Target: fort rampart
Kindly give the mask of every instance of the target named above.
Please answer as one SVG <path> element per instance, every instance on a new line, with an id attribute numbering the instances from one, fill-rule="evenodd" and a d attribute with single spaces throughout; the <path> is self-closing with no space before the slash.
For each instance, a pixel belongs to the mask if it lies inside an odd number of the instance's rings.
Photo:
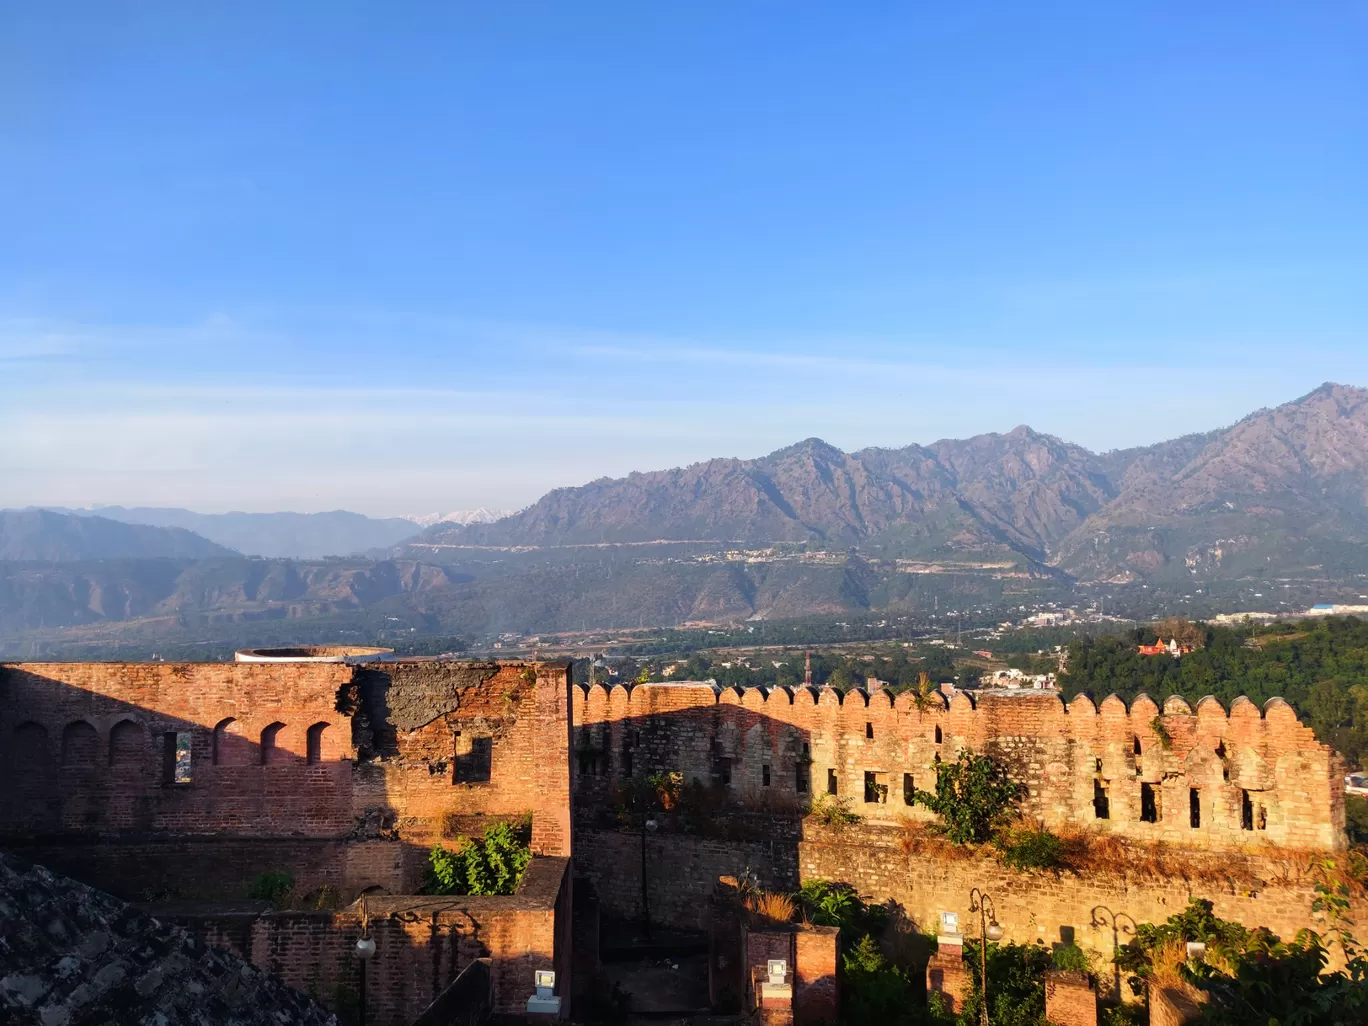
<path id="1" fill-rule="evenodd" d="M 500 1008 L 511 1009 L 530 965 L 568 965 L 570 874 L 562 869 L 548 910 L 523 908 L 514 897 L 486 910 L 416 897 L 431 844 L 481 832 L 492 821 L 530 815 L 534 852 L 575 861 L 611 914 L 641 913 L 640 845 L 649 853 L 645 887 L 655 919 L 702 930 L 717 878 L 750 875 L 766 887 L 790 889 L 809 879 L 846 880 L 876 900 L 892 900 L 923 930 L 943 911 L 964 911 L 970 886 L 990 887 L 1010 940 L 1076 940 L 1109 955 L 1112 936 L 1095 922 L 1100 908 L 1155 922 L 1179 911 L 1191 894 L 1213 899 L 1218 914 L 1289 935 L 1313 922 L 1313 860 L 1345 847 L 1342 765 L 1284 703 L 1150 701 L 1061 701 L 1054 693 L 997 691 L 943 698 L 812 689 L 736 690 L 695 683 L 572 688 L 565 664 L 410 662 L 366 664 L 20 664 L 0 666 L 0 844 L 129 899 L 243 898 L 253 878 L 267 870 L 290 870 L 300 895 L 387 893 L 397 904 L 378 920 L 409 959 L 379 989 L 385 1022 L 416 1014 L 472 958 L 489 955 Z M 934 789 L 937 767 L 968 749 L 995 757 L 1022 786 L 1024 818 L 1054 828 L 1182 854 L 1195 872 L 1155 876 L 1122 865 L 1093 871 L 1012 872 L 990 856 L 920 856 L 906 838 L 934 818 L 912 795 Z M 289 913 L 201 924 L 306 989 L 343 985 L 350 911 Z M 703 786 L 716 816 L 707 830 L 667 816 L 658 833 L 645 837 L 621 815 L 620 788 L 629 778 L 666 770 Z M 806 809 L 817 795 L 831 795 L 862 819 L 842 832 L 819 826 Z"/>
<path id="2" fill-rule="evenodd" d="M 1313 916 L 1316 860 L 1345 847 L 1342 761 L 1277 698 L 1261 709 L 1241 698 L 1227 711 L 1212 698 L 1198 703 L 1106 700 L 1098 706 L 1083 696 L 1066 705 L 1055 693 L 1003 691 L 918 702 L 909 694 L 717 688 L 706 684 L 644 684 L 631 688 L 576 687 L 574 709 L 578 867 L 593 881 L 606 910 L 625 916 L 640 915 L 642 883 L 634 855 L 644 839 L 612 815 L 620 784 L 633 773 L 676 772 L 705 786 L 714 804 L 714 821 L 682 828 L 668 816 L 645 842 L 648 854 L 646 889 L 653 917 L 700 930 L 706 926 L 707 899 L 718 877 L 748 875 L 762 887 L 789 890 L 811 879 L 847 881 L 875 901 L 893 900 L 917 929 L 934 932 L 941 912 L 958 911 L 965 923 L 970 888 L 992 890 L 1009 940 L 1052 944 L 1070 939 L 1111 958 L 1110 909 L 1133 923 L 1164 921 L 1195 896 L 1213 899 L 1217 914 L 1290 937 L 1304 926 L 1325 926 Z M 995 757 L 1023 787 L 1023 815 L 1058 831 L 1122 842 L 1121 861 L 1084 870 L 1012 871 L 990 854 L 922 854 L 910 843 L 936 817 L 906 799 L 911 789 L 934 790 L 937 763 L 953 760 L 966 748 Z M 841 798 L 862 821 L 841 830 L 823 826 L 804 810 L 816 792 Z M 1368 932 L 1368 917 L 1354 909 L 1358 933 Z"/>
<path id="3" fill-rule="evenodd" d="M 677 770 L 690 779 L 720 785 L 744 802 L 790 803 L 823 792 L 849 801 L 851 809 L 873 823 L 896 823 L 934 818 L 910 797 L 916 789 L 934 790 L 937 764 L 956 759 L 963 748 L 995 757 L 1025 789 L 1022 815 L 1053 829 L 1083 826 L 1130 839 L 1218 850 L 1279 847 L 1333 851 L 1344 847 L 1343 767 L 1340 758 L 1300 723 L 1289 704 L 1275 697 L 1262 710 L 1246 699 L 1236 699 L 1228 713 L 1215 698 L 1205 698 L 1194 708 L 1175 696 L 1161 707 L 1143 695 L 1128 707 L 1114 695 L 1096 706 L 1084 695 L 1065 705 L 1055 693 L 1029 690 L 958 693 L 947 702 L 938 694 L 918 704 L 915 695 L 808 689 L 720 689 L 707 684 L 644 684 L 631 688 L 576 687 L 573 708 L 579 793 L 587 801 L 606 801 L 618 781 L 634 772 Z"/>

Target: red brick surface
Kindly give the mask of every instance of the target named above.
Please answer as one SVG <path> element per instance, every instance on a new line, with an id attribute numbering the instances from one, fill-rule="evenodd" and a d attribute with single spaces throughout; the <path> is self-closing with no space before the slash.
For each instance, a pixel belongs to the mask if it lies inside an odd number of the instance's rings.
<path id="1" fill-rule="evenodd" d="M 480 830 L 493 819 L 532 814 L 534 851 L 568 856 L 571 843 L 568 669 L 562 664 L 486 664 L 472 687 L 455 685 L 471 674 L 468 664 L 400 662 L 365 671 L 337 664 L 20 664 L 0 668 L 0 843 L 44 847 L 66 871 L 138 899 L 157 886 L 184 896 L 241 896 L 244 881 L 264 869 L 290 869 L 303 891 L 326 885 L 349 895 L 371 886 L 402 894 L 419 888 L 429 846 Z M 391 695 L 434 695 L 432 720 L 387 733 L 371 722 L 357 683 L 362 676 L 383 680 Z M 457 753 L 473 737 L 488 738 L 491 750 L 489 780 L 470 783 L 454 779 Z M 192 749 L 189 783 L 170 782 L 164 762 L 165 736 L 188 733 Z"/>
<path id="2" fill-rule="evenodd" d="M 964 965 L 962 948 L 955 946 L 941 947 L 927 962 L 927 994 L 936 993 L 944 995 L 947 1003 L 947 1011 L 958 1014 L 963 1008 L 965 1000 L 972 990 L 972 981 L 969 969 Z"/>
<path id="3" fill-rule="evenodd" d="M 496 1011 L 518 1013 L 533 991 L 533 971 L 554 968 L 567 1014 L 571 981 L 571 852 L 570 687 L 566 664 L 400 662 L 355 669 L 339 664 L 0 664 L 0 843 L 96 885 L 134 899 L 243 898 L 258 873 L 289 870 L 299 896 L 328 888 L 348 900 L 361 891 L 389 892 L 367 896 L 377 953 L 366 969 L 370 1023 L 382 1026 L 410 1023 L 474 958 L 490 956 Z M 362 969 L 353 952 L 361 928 L 356 904 L 340 912 L 198 913 L 185 921 L 207 942 L 238 951 L 336 1008 L 356 1000 Z M 415 899 L 432 843 L 456 844 L 495 821 L 531 814 L 534 859 L 514 897 Z M 174 774 L 175 735 L 188 735 L 191 747 L 188 781 Z M 488 753 L 486 774 L 471 756 L 482 745 Z"/>
<path id="4" fill-rule="evenodd" d="M 1057 1026 L 1098 1026 L 1098 1004 L 1096 990 L 1086 973 L 1072 971 L 1047 971 L 1045 977 L 1045 1009 L 1047 1021 Z"/>

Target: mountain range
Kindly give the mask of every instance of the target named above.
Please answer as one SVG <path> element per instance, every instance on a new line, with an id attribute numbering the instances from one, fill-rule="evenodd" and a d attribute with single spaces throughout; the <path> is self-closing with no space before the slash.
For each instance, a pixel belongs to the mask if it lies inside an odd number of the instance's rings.
<path id="1" fill-rule="evenodd" d="M 101 517 L 78 517 L 45 510 L 0 511 L 0 561 L 64 562 L 110 559 L 196 559 L 237 555 L 231 550 L 183 528 L 127 524 Z"/>
<path id="2" fill-rule="evenodd" d="M 293 512 L 204 514 L 180 508 L 103 506 L 90 509 L 48 508 L 53 512 L 118 521 L 124 523 L 189 530 L 221 546 L 245 555 L 273 558 L 315 559 L 331 556 L 349 556 L 387 548 L 418 533 L 423 525 L 406 518 L 375 518 L 342 510 L 318 513 L 297 513 Z"/>
<path id="3" fill-rule="evenodd" d="M 870 448 L 847 454 L 815 437 L 755 460 L 723 459 L 554 490 L 529 508 L 491 524 L 435 524 L 405 548 L 409 553 L 464 547 L 511 547 L 702 541 L 754 546 L 785 543 L 858 549 L 863 555 L 928 559 L 1005 559 L 1057 569 L 1079 579 L 1116 581 L 1241 572 L 1255 565 L 1368 567 L 1368 390 L 1328 383 L 1294 402 L 1253 413 L 1229 428 L 1101 455 L 1022 425 L 1010 432 L 894 449 Z"/>
<path id="4" fill-rule="evenodd" d="M 240 516 L 289 538 L 288 551 L 336 555 L 381 535 L 328 533 L 369 519 L 353 514 L 187 514 L 180 511 L 112 510 L 117 517 L 159 519 L 170 526 L 124 523 L 109 516 L 32 510 L 0 514 L 0 639 L 11 638 L 11 651 L 60 653 L 70 631 L 193 638 L 315 637 L 344 616 L 346 638 L 377 638 L 434 634 L 487 634 L 774 619 L 868 611 L 1023 608 L 1028 601 L 1106 601 L 1162 611 L 1193 599 L 1213 608 L 1297 608 L 1331 598 L 1352 601 L 1368 589 L 1368 390 L 1328 384 L 1291 403 L 1255 412 L 1229 428 L 1101 455 L 1023 426 L 1004 434 L 848 453 L 813 438 L 754 460 L 724 459 L 552 491 L 519 513 L 490 522 L 438 522 L 411 539 L 411 520 L 363 522 L 359 531 L 393 531 L 388 551 L 344 559 L 244 557 L 269 545 L 230 534 Z"/>

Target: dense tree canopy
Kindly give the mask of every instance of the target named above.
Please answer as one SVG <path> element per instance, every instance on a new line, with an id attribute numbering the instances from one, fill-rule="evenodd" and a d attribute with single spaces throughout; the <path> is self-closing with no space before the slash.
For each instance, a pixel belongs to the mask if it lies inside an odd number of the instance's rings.
<path id="1" fill-rule="evenodd" d="M 1368 756 L 1368 622 L 1349 617 L 1328 617 L 1295 624 L 1231 628 L 1187 624 L 1200 647 L 1180 657 L 1138 655 L 1137 645 L 1158 639 L 1154 627 L 1138 629 L 1120 637 L 1077 638 L 1069 644 L 1066 671 L 1059 680 L 1066 700 L 1084 692 L 1098 702 L 1113 692 L 1128 702 L 1143 692 L 1161 704 L 1169 695 L 1180 695 L 1191 703 L 1212 694 L 1226 705 L 1242 694 L 1259 704 L 1274 696 L 1283 696 L 1322 740 L 1328 742 L 1359 764 Z"/>

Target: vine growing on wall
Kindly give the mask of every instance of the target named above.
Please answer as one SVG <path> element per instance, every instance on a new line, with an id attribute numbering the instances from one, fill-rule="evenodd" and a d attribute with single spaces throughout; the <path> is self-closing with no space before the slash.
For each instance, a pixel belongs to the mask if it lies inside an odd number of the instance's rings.
<path id="1" fill-rule="evenodd" d="M 1158 739 L 1161 747 L 1167 751 L 1172 749 L 1172 737 L 1165 724 L 1161 715 L 1156 715 L 1152 720 L 1150 726 L 1151 730 Z"/>

